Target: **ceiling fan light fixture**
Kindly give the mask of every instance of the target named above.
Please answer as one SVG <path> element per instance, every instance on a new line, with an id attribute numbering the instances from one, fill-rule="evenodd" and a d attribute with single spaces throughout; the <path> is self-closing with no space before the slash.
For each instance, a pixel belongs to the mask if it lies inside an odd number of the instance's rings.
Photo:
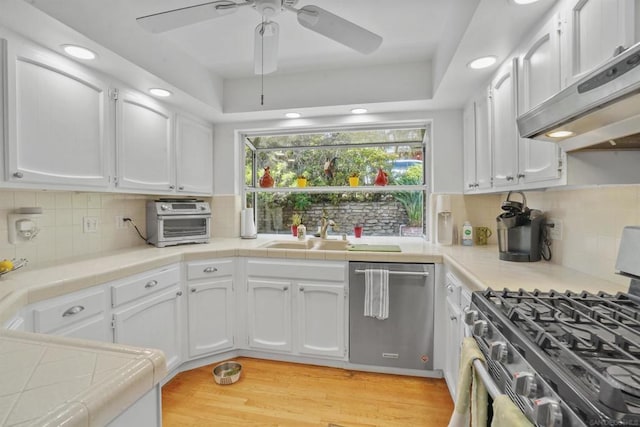
<path id="1" fill-rule="evenodd" d="M 300 118 L 301 116 L 301 114 L 297 112 L 287 112 L 286 114 L 285 112 L 285 117 L 288 118 L 293 119 Z"/>
<path id="2" fill-rule="evenodd" d="M 277 70 L 278 47 L 279 31 L 279 25 L 275 22 L 265 22 L 259 24 L 256 28 L 254 34 L 254 70 L 257 75 L 269 74 Z"/>
<path id="3" fill-rule="evenodd" d="M 164 97 L 162 98 L 168 97 L 172 95 L 172 92 L 168 90 L 160 88 L 152 88 L 148 91 L 153 95 L 159 97 Z"/>
<path id="4" fill-rule="evenodd" d="M 69 55 L 75 58 L 79 59 L 88 60 L 92 60 L 96 58 L 97 54 L 93 51 L 87 48 L 81 46 L 69 44 L 64 44 L 66 45 L 62 45 L 63 50 Z"/>
<path id="5" fill-rule="evenodd" d="M 493 65 L 497 62 L 497 57 L 492 55 L 488 56 L 477 58 L 468 63 L 468 67 L 472 69 L 482 69 L 487 68 Z"/>
<path id="6" fill-rule="evenodd" d="M 355 108 L 351 109 L 351 113 L 354 114 L 364 114 L 368 112 L 369 111 L 365 108 L 364 108 L 358 107 L 360 108 Z"/>

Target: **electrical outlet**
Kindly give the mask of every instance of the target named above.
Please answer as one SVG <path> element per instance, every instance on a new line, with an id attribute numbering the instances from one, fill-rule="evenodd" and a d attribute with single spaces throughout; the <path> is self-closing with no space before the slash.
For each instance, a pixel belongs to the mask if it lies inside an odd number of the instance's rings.
<path id="1" fill-rule="evenodd" d="M 125 229 L 127 226 L 126 222 L 124 220 L 124 216 L 116 216 L 115 219 L 116 229 Z"/>
<path id="2" fill-rule="evenodd" d="M 558 219 L 550 218 L 547 222 L 548 232 L 549 230 L 549 236 L 552 240 L 556 240 L 560 241 L 563 237 L 563 225 L 562 221 Z"/>
<path id="3" fill-rule="evenodd" d="M 96 217 L 83 217 L 83 232 L 86 233 L 94 233 L 98 231 L 98 218 Z"/>

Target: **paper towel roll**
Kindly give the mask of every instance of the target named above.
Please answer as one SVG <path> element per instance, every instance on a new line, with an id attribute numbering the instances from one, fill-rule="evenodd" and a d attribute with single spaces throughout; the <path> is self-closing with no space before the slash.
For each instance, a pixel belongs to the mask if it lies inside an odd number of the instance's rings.
<path id="1" fill-rule="evenodd" d="M 253 209 L 243 209 L 241 212 L 241 238 L 253 238 L 257 237 L 257 234 L 254 219 L 254 213 Z"/>

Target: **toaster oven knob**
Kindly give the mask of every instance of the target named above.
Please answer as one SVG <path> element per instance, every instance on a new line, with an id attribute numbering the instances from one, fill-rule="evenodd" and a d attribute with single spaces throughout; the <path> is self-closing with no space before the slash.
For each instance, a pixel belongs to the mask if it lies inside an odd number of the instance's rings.
<path id="1" fill-rule="evenodd" d="M 534 397 L 537 390 L 537 386 L 534 374 L 527 372 L 518 372 L 514 374 L 513 387 L 515 393 L 521 396 L 528 398 Z"/>
<path id="2" fill-rule="evenodd" d="M 466 324 L 470 326 L 474 324 L 478 317 L 478 315 L 477 311 L 468 309 L 465 309 L 464 318 L 465 325 Z"/>
<path id="3" fill-rule="evenodd" d="M 542 398 L 534 401 L 534 419 L 537 426 L 546 427 L 562 427 L 562 411 L 559 403 L 553 399 L 547 398 Z"/>
<path id="4" fill-rule="evenodd" d="M 487 322 L 483 320 L 478 320 L 473 323 L 472 332 L 473 330 L 473 335 L 476 336 L 482 337 L 486 334 L 488 326 L 487 327 Z"/>
<path id="5" fill-rule="evenodd" d="M 490 348 L 490 358 L 500 363 L 507 363 L 508 351 L 506 343 L 500 341 L 491 343 Z"/>
<path id="6" fill-rule="evenodd" d="M 167 204 L 162 204 L 160 207 L 163 211 L 171 209 L 169 208 L 171 207 Z"/>

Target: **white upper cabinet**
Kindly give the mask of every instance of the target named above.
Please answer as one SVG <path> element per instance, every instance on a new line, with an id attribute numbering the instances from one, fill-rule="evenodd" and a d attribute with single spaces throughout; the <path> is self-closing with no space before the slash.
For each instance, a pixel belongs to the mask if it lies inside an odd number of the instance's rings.
<path id="1" fill-rule="evenodd" d="M 481 190 L 486 190 L 491 188 L 491 151 L 489 127 L 490 127 L 489 116 L 489 103 L 487 91 L 483 90 L 481 94 L 469 102 L 463 111 L 464 167 L 464 192 L 470 192 Z"/>
<path id="2" fill-rule="evenodd" d="M 520 68 L 519 72 L 518 113 L 522 114 L 532 109 L 559 91 L 561 87 L 561 57 L 560 34 L 560 18 L 555 14 L 523 47 L 519 62 Z M 518 176 L 519 182 L 525 184 L 558 179 L 561 173 L 560 160 L 560 148 L 556 143 L 521 138 L 519 144 L 519 159 Z"/>
<path id="3" fill-rule="evenodd" d="M 7 67 L 8 122 L 7 161 L 7 179 L 14 182 L 53 185 L 70 185 L 76 187 L 107 187 L 109 182 L 108 163 L 108 136 L 107 129 L 109 105 L 108 84 L 75 63 L 59 55 L 17 41 L 8 44 Z"/>
<path id="4" fill-rule="evenodd" d="M 564 56 L 563 79 L 563 87 L 571 84 L 580 78 L 587 72 L 613 56 L 616 48 L 620 46 L 627 48 L 633 44 L 636 39 L 635 30 L 635 15 L 637 6 L 635 0 L 566 0 L 563 12 L 563 22 L 566 26 L 564 41 L 564 48 L 566 52 Z"/>
<path id="5" fill-rule="evenodd" d="M 176 117 L 176 171 L 177 191 L 192 194 L 212 194 L 213 188 L 212 176 L 213 170 L 213 131 L 211 126 L 179 114 Z"/>
<path id="6" fill-rule="evenodd" d="M 518 142 L 519 138 L 516 126 L 516 96 L 517 74 L 517 57 L 506 61 L 492 81 L 490 87 L 490 115 L 493 157 L 493 186 L 502 187 L 513 185 L 517 180 L 518 154 Z"/>
<path id="7" fill-rule="evenodd" d="M 123 90 L 118 95 L 116 106 L 116 140 L 117 162 L 117 187 L 125 189 L 146 190 L 160 192 L 170 192 L 175 189 L 174 180 L 174 158 L 172 138 L 172 113 L 162 106 L 134 92 Z"/>

